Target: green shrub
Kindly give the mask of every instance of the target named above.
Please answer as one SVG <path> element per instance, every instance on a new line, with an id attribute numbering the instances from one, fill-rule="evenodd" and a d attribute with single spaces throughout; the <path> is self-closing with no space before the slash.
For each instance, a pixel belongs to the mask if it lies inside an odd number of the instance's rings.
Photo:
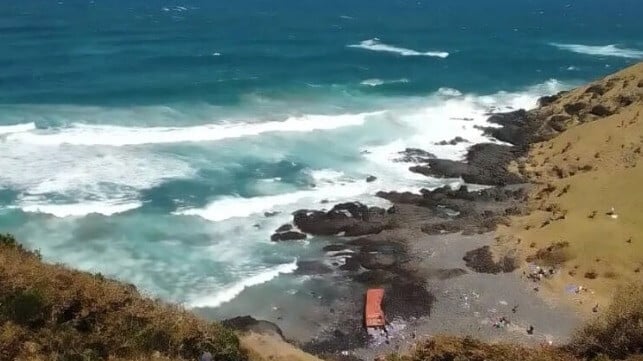
<path id="1" fill-rule="evenodd" d="M 0 308 L 0 313 L 3 319 L 11 321 L 19 325 L 38 328 L 44 324 L 49 313 L 48 306 L 40 292 L 36 290 L 17 291 L 4 299 Z"/>

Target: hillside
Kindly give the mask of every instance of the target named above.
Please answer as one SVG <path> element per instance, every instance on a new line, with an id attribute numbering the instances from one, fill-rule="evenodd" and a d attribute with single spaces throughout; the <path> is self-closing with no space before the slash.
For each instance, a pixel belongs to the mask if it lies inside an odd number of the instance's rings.
<path id="1" fill-rule="evenodd" d="M 587 311 L 600 309 L 608 303 L 615 289 L 630 282 L 642 280 L 643 256 L 643 194 L 640 190 L 643 179 L 643 169 L 641 149 L 643 145 L 643 62 L 613 75 L 566 93 L 534 112 L 549 118 L 546 123 L 560 133 L 551 139 L 531 145 L 527 156 L 512 166 L 536 185 L 529 196 L 529 216 L 513 217 L 510 227 L 501 227 L 498 231 L 503 248 L 516 248 L 524 258 L 540 266 L 556 268 L 558 273 L 542 282 L 549 296 L 572 302 Z"/>
<path id="2" fill-rule="evenodd" d="M 44 264 L 36 253 L 23 249 L 13 237 L 0 235 L 0 360 L 58 360 L 62 361 L 89 360 L 145 360 L 149 359 L 178 361 L 183 360 L 195 360 L 205 351 L 211 352 L 217 360 L 242 360 L 246 358 L 234 333 L 214 323 L 208 323 L 180 308 L 142 297 L 133 286 L 106 279 L 101 276 L 71 270 L 62 266 Z"/>

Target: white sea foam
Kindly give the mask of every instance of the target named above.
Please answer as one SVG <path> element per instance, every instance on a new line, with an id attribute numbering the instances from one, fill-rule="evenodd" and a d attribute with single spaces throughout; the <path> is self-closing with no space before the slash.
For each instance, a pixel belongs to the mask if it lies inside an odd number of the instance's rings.
<path id="1" fill-rule="evenodd" d="M 311 175 L 316 185 L 312 188 L 281 194 L 252 197 L 248 198 L 240 197 L 225 197 L 217 199 L 202 208 L 180 210 L 174 213 L 182 215 L 192 215 L 216 222 L 222 221 L 233 218 L 241 218 L 264 212 L 279 210 L 287 206 L 298 204 L 302 206 L 318 203 L 323 200 L 332 200 L 352 197 L 367 193 L 369 186 L 365 181 L 355 181 L 348 179 L 343 179 L 343 173 L 328 169 L 313 171 Z"/>
<path id="2" fill-rule="evenodd" d="M 84 148 L 61 146 L 56 148 L 37 146 L 21 143 L 0 142 L 0 182 L 0 186 L 14 189 L 21 194 L 16 201 L 16 206 L 28 212 L 41 212 L 63 217 L 98 213 L 108 215 L 122 212 L 140 206 L 139 191 L 153 187 L 168 179 L 190 177 L 195 174 L 195 170 L 183 160 L 172 156 L 152 153 L 142 149 L 112 148 L 102 148 L 98 147 Z M 47 200 L 51 197 L 60 198 L 55 202 Z"/>
<path id="3" fill-rule="evenodd" d="M 33 123 L 27 123 L 12 125 L 0 126 L 0 135 L 5 134 L 24 132 L 30 131 L 36 129 L 35 123 L 31 122 Z"/>
<path id="4" fill-rule="evenodd" d="M 459 90 L 451 88 L 446 87 L 442 87 L 438 89 L 438 94 L 440 95 L 452 97 L 457 97 L 462 95 L 462 94 Z"/>
<path id="5" fill-rule="evenodd" d="M 296 259 L 292 262 L 279 265 L 275 267 L 263 270 L 251 276 L 249 276 L 231 285 L 224 287 L 212 295 L 198 297 L 188 302 L 187 306 L 191 308 L 217 307 L 234 299 L 247 288 L 265 283 L 277 277 L 282 274 L 286 274 L 294 272 L 297 268 L 297 261 Z"/>
<path id="6" fill-rule="evenodd" d="M 373 79 L 367 79 L 361 82 L 360 84 L 366 86 L 373 86 L 371 87 L 379 86 L 387 84 L 404 83 L 409 83 L 408 79 L 404 78 L 392 80 L 384 80 L 376 78 L 371 78 Z"/>
<path id="7" fill-rule="evenodd" d="M 607 56 L 637 59 L 643 58 L 643 51 L 635 49 L 621 48 L 614 44 L 602 46 L 595 46 L 578 44 L 549 43 L 551 45 L 560 49 L 582 54 L 598 56 Z"/>
<path id="8" fill-rule="evenodd" d="M 348 45 L 348 47 L 355 48 L 359 48 L 373 51 L 384 52 L 389 52 L 399 54 L 403 56 L 425 56 L 434 57 L 445 58 L 449 56 L 449 52 L 437 51 L 429 51 L 423 52 L 411 49 L 404 48 L 386 44 L 381 42 L 378 38 L 372 38 L 374 39 L 364 40 L 358 44 L 354 44 Z"/>
<path id="9" fill-rule="evenodd" d="M 36 213 L 49 214 L 59 218 L 84 216 L 91 214 L 99 214 L 109 216 L 138 208 L 143 204 L 139 201 L 132 201 L 125 203 L 120 203 L 116 201 L 90 201 L 82 203 L 60 204 L 49 204 L 44 199 L 41 203 L 21 202 L 20 208 L 25 212 Z"/>
<path id="10" fill-rule="evenodd" d="M 187 127 L 129 127 L 106 125 L 93 125 L 76 123 L 67 128 L 60 129 L 55 131 L 45 130 L 26 131 L 7 134 L 7 140 L 29 144 L 44 145 L 59 145 L 63 144 L 82 145 L 99 145 L 118 146 L 169 143 L 215 141 L 225 139 L 259 135 L 264 133 L 277 132 L 309 132 L 319 130 L 329 130 L 344 127 L 363 125 L 370 116 L 382 113 L 380 112 L 328 115 L 313 115 L 293 116 L 283 121 L 276 121 L 249 123 L 210 124 Z"/>

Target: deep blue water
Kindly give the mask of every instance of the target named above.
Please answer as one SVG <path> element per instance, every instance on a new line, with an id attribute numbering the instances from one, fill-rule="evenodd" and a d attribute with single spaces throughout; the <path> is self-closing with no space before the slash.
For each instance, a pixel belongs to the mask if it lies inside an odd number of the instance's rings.
<path id="1" fill-rule="evenodd" d="M 462 156 L 463 146 L 436 147 L 433 142 L 463 135 L 473 141 L 486 140 L 473 126 L 485 123 L 485 111 L 533 106 L 536 98 L 613 72 L 643 59 L 643 1 L 553 0 L 442 1 L 362 0 L 122 1 L 8 1 L 0 3 L 0 231 L 15 233 L 31 247 L 41 249 L 45 258 L 124 279 L 155 295 L 196 306 L 215 306 L 238 294 L 244 287 L 270 280 L 281 287 L 304 287 L 298 281 L 275 276 L 293 271 L 293 260 L 318 257 L 322 240 L 279 246 L 269 242 L 271 231 L 289 219 L 291 210 L 323 207 L 319 202 L 357 199 L 372 203 L 383 202 L 370 196 L 379 189 L 412 189 L 441 185 L 442 181 L 414 176 L 406 171 L 407 165 L 393 162 L 397 152 L 408 146 L 420 146 L 446 157 Z M 377 174 L 378 182 L 366 185 L 364 177 Z M 280 211 L 276 217 L 265 217 L 263 212 Z"/>

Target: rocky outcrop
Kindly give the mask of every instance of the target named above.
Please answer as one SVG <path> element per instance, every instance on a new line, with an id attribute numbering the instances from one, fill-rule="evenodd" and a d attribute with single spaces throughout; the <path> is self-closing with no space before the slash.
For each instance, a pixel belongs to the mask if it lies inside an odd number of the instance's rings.
<path id="1" fill-rule="evenodd" d="M 462 178 L 465 182 L 474 184 L 497 185 L 517 184 L 525 182 L 522 177 L 507 170 L 507 165 L 517 157 L 516 152 L 512 147 L 508 146 L 490 143 L 476 144 L 469 148 L 465 161 L 457 161 L 445 159 L 429 159 L 425 165 L 414 166 L 409 169 L 413 172 L 440 178 Z"/>
<path id="2" fill-rule="evenodd" d="M 336 205 L 329 212 L 310 210 L 300 210 L 295 212 L 293 219 L 295 225 L 303 232 L 315 235 L 336 235 L 342 233 L 347 236 L 357 236 L 378 233 L 390 226 L 384 209 L 377 207 L 369 207 L 357 202 L 350 202 Z"/>
<path id="3" fill-rule="evenodd" d="M 447 140 L 443 140 L 434 144 L 442 146 L 451 145 L 456 145 L 460 143 L 465 143 L 469 141 L 459 136 L 457 136 L 452 139 L 448 141 Z"/>
<path id="4" fill-rule="evenodd" d="M 303 233 L 295 231 L 285 231 L 287 232 L 282 232 L 273 234 L 271 237 L 271 241 L 275 242 L 286 241 L 290 241 L 303 240 L 307 239 L 307 235 Z"/>
<path id="5" fill-rule="evenodd" d="M 395 160 L 399 162 L 414 163 L 425 163 L 432 159 L 437 157 L 433 154 L 424 150 L 416 148 L 406 148 L 405 150 L 398 153 L 401 157 Z"/>
<path id="6" fill-rule="evenodd" d="M 494 274 L 512 272 L 517 268 L 517 263 L 515 259 L 507 256 L 503 257 L 497 262 L 493 259 L 493 256 L 489 246 L 486 246 L 467 252 L 463 259 L 468 267 L 477 272 Z"/>
<path id="7" fill-rule="evenodd" d="M 280 339 L 285 340 L 282 330 L 275 324 L 271 322 L 263 320 L 258 320 L 250 316 L 239 316 L 221 322 L 222 325 L 236 331 L 245 332 L 252 332 L 265 335 L 278 336 Z"/>

